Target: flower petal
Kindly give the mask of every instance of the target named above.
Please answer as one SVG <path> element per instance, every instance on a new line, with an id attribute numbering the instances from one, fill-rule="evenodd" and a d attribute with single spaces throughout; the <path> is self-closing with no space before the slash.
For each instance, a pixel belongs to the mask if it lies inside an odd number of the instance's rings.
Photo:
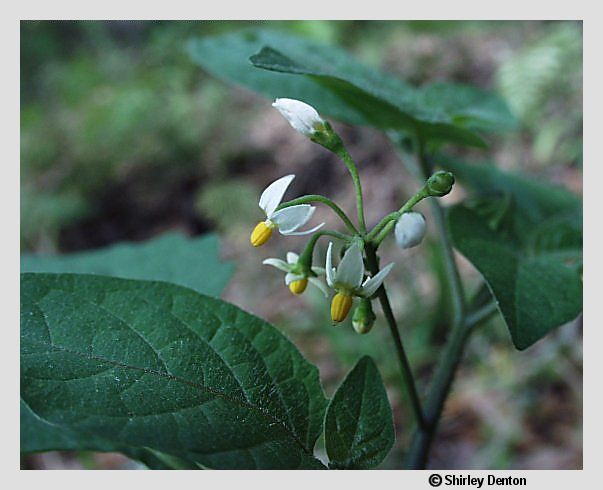
<path id="1" fill-rule="evenodd" d="M 325 268 L 317 266 L 312 266 L 311 268 L 312 272 L 313 272 L 318 275 L 325 275 L 326 271 L 325 272 Z"/>
<path id="2" fill-rule="evenodd" d="M 375 276 L 370 278 L 366 280 L 359 291 L 362 296 L 367 298 L 371 296 L 375 293 L 391 270 L 394 264 L 395 263 L 390 263 L 378 272 Z"/>
<path id="3" fill-rule="evenodd" d="M 297 264 L 299 256 L 299 255 L 293 252 L 287 252 L 286 257 L 288 263 L 291 264 Z"/>
<path id="4" fill-rule="evenodd" d="M 313 277 L 309 277 L 308 279 L 311 284 L 312 284 L 319 289 L 323 293 L 325 297 L 328 297 L 328 291 L 327 287 L 324 283 L 324 282 L 317 278 Z"/>
<path id="5" fill-rule="evenodd" d="M 280 270 L 285 272 L 289 272 L 291 268 L 291 266 L 283 260 L 275 258 L 268 258 L 261 262 L 265 265 L 269 265 L 274 267 Z"/>
<path id="6" fill-rule="evenodd" d="M 301 204 L 284 208 L 274 213 L 270 216 L 270 220 L 278 226 L 279 230 L 282 234 L 288 234 L 296 230 L 305 224 L 311 218 L 314 213 L 316 208 L 308 204 Z"/>
<path id="7" fill-rule="evenodd" d="M 270 184 L 263 192 L 260 198 L 259 207 L 265 212 L 267 217 L 271 220 L 271 216 L 280 203 L 289 185 L 296 176 L 292 174 L 283 177 Z"/>
<path id="8" fill-rule="evenodd" d="M 357 243 L 353 243 L 346 251 L 342 260 L 337 268 L 337 273 L 335 279 L 335 283 L 344 285 L 350 288 L 358 288 L 362 283 L 364 272 L 364 266 L 361 251 Z"/>
<path id="9" fill-rule="evenodd" d="M 301 101 L 295 99 L 279 98 L 271 105 L 281 113 L 295 130 L 309 137 L 316 132 L 315 126 L 319 125 L 323 125 L 325 122 L 313 107 Z"/>
<path id="10" fill-rule="evenodd" d="M 298 280 L 304 279 L 304 276 L 300 274 L 295 274 L 290 272 L 288 273 L 287 273 L 285 277 L 285 281 L 286 285 L 288 285 L 292 282 Z"/>
<path id="11" fill-rule="evenodd" d="M 326 257 L 326 264 L 325 268 L 327 284 L 333 288 L 334 282 L 335 271 L 332 265 L 332 249 L 333 243 L 329 241 Z"/>
<path id="12" fill-rule="evenodd" d="M 422 214 L 415 212 L 408 212 L 403 214 L 397 221 L 395 227 L 395 240 L 399 247 L 405 249 L 413 247 L 419 244 L 425 235 L 426 231 L 426 221 Z"/>
<path id="13" fill-rule="evenodd" d="M 308 230 L 291 232 L 280 232 L 284 235 L 291 236 L 297 236 L 308 235 L 313 233 L 324 226 L 325 224 L 324 222 Z"/>

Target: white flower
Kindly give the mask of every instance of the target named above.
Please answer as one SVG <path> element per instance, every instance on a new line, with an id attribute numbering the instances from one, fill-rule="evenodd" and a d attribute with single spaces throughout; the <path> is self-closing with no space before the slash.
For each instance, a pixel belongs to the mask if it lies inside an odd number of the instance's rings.
<path id="1" fill-rule="evenodd" d="M 260 198 L 259 205 L 266 215 L 266 220 L 257 224 L 252 233 L 250 239 L 251 243 L 255 246 L 263 245 L 270 237 L 274 228 L 278 227 L 281 234 L 286 235 L 305 235 L 313 233 L 324 225 L 324 222 L 309 230 L 297 232 L 297 230 L 309 221 L 314 213 L 316 208 L 308 204 L 302 204 L 287 207 L 277 211 L 276 210 L 280 203 L 285 192 L 295 176 L 293 175 L 288 175 L 277 180 L 268 186 L 263 192 Z"/>
<path id="2" fill-rule="evenodd" d="M 394 264 L 392 263 L 386 266 L 373 277 L 366 279 L 363 283 L 364 275 L 364 266 L 361 252 L 357 243 L 352 244 L 346 251 L 342 260 L 337 268 L 332 267 L 332 241 L 328 246 L 326 261 L 326 277 L 328 285 L 337 291 L 331 302 L 331 317 L 334 323 L 342 322 L 348 314 L 353 302 L 353 296 L 358 296 L 364 298 L 370 298 L 376 291 L 382 283 Z"/>
<path id="3" fill-rule="evenodd" d="M 288 252 L 286 256 L 287 260 L 286 262 L 280 259 L 274 258 L 264 259 L 263 264 L 272 266 L 282 271 L 286 272 L 285 279 L 285 283 L 295 295 L 303 293 L 308 281 L 322 291 L 325 296 L 328 296 L 328 292 L 324 283 L 316 277 L 311 277 L 303 273 L 298 264 L 299 256 L 293 252 Z M 312 272 L 318 276 L 325 274 L 325 270 L 321 267 L 311 267 Z"/>
<path id="4" fill-rule="evenodd" d="M 294 129 L 306 136 L 311 136 L 324 127 L 325 122 L 313 107 L 299 100 L 284 98 L 277 98 L 272 105 L 275 108 L 283 115 Z"/>
<path id="5" fill-rule="evenodd" d="M 403 249 L 411 248 L 419 244 L 425 235 L 426 231 L 426 222 L 424 217 L 420 213 L 414 212 L 403 213 L 398 220 L 395 227 L 395 239 L 397 244 Z"/>
<path id="6" fill-rule="evenodd" d="M 390 263 L 378 272 L 374 277 L 368 278 L 363 282 L 365 271 L 361 252 L 357 243 L 352 244 L 346 251 L 338 267 L 334 268 L 332 264 L 332 242 L 330 242 L 328 247 L 326 261 L 326 277 L 328 285 L 333 288 L 338 292 L 351 296 L 356 296 L 368 298 L 374 294 L 389 273 L 394 264 Z"/>

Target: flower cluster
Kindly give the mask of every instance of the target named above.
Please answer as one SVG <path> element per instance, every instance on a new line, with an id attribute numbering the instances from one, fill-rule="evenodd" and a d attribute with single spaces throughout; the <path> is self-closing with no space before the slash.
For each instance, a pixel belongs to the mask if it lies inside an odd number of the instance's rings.
<path id="1" fill-rule="evenodd" d="M 312 106 L 297 100 L 280 98 L 272 104 L 286 119 L 295 130 L 338 155 L 347 166 L 356 189 L 358 220 L 357 227 L 334 202 L 323 196 L 305 196 L 283 203 L 283 198 L 295 175 L 287 175 L 278 179 L 269 185 L 260 196 L 259 205 L 265 215 L 265 220 L 259 222 L 252 231 L 249 242 L 256 248 L 268 242 L 275 228 L 283 235 L 313 235 L 300 255 L 288 251 L 285 260 L 274 258 L 265 259 L 263 263 L 285 272 L 285 283 L 293 294 L 302 294 L 310 282 L 327 296 L 330 289 L 334 292 L 331 302 L 331 316 L 333 323 L 340 323 L 347 317 L 356 299 L 358 303 L 352 318 L 352 325 L 357 332 L 363 334 L 371 330 L 376 317 L 372 309 L 372 301 L 379 293 L 379 289 L 392 269 L 393 263 L 379 269 L 375 260 L 368 262 L 369 254 L 374 257 L 379 246 L 393 228 L 396 242 L 403 250 L 421 243 L 426 231 L 426 222 L 424 216 L 411 210 L 416 204 L 426 197 L 440 197 L 449 193 L 454 182 L 453 176 L 448 172 L 438 172 L 431 176 L 422 188 L 398 210 L 386 216 L 371 230 L 367 231 L 364 219 L 361 185 L 355 164 L 346 150 L 340 138 L 328 122 L 324 120 Z M 300 231 L 311 219 L 316 209 L 313 202 L 321 202 L 332 208 L 347 227 L 350 234 L 322 229 L 325 223 L 321 223 L 307 230 Z M 314 247 L 321 236 L 328 236 L 343 241 L 342 257 L 337 266 L 333 265 L 333 241 L 329 242 L 324 267 L 313 265 Z"/>

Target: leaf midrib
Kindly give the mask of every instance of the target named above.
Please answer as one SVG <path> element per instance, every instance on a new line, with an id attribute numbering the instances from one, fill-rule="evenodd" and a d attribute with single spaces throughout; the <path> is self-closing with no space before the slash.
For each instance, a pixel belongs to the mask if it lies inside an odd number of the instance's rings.
<path id="1" fill-rule="evenodd" d="M 109 310 L 101 304 L 94 302 L 72 290 L 61 289 L 63 292 L 72 296 L 96 308 L 100 309 L 105 313 L 123 324 L 147 345 L 153 352 L 165 370 L 166 373 L 171 374 L 166 362 L 147 338 L 137 330 L 127 321 L 113 311 Z M 222 354 L 211 345 L 211 341 L 204 338 L 185 320 L 169 311 L 166 313 L 176 321 L 181 324 L 214 353 L 231 373 L 247 403 L 251 406 L 255 406 L 248 397 L 245 389 L 229 364 Z M 296 428 L 289 413 L 289 407 L 282 395 L 281 391 L 277 389 L 276 393 L 282 405 L 290 426 L 276 416 L 271 415 L 273 421 L 277 421 L 286 428 L 287 432 L 294 435 L 295 439 L 304 449 L 310 455 L 311 451 L 307 450 L 303 442 L 294 431 Z M 41 316 L 47 329 L 50 342 L 50 345 L 54 345 L 52 339 L 51 329 L 44 315 L 43 309 L 39 303 L 35 298 L 31 297 L 30 298 L 34 305 L 40 310 Z M 267 373 L 275 387 L 278 388 L 278 384 L 272 375 L 263 358 L 256 349 L 252 346 L 258 354 L 258 358 L 262 361 Z M 148 307 L 157 309 L 155 305 L 143 296 L 134 292 L 134 297 L 139 300 L 145 303 Z M 214 314 L 220 323 L 217 329 L 212 333 L 212 339 L 224 325 L 224 321 L 218 316 Z M 306 432 L 311 429 L 308 425 Z M 233 400 L 237 398 L 229 397 Z M 263 410 L 262 407 L 257 407 Z"/>

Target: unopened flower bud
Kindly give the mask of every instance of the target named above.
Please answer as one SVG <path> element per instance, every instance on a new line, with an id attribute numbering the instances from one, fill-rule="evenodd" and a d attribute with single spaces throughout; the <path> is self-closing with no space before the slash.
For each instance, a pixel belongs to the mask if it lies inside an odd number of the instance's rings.
<path id="1" fill-rule="evenodd" d="M 304 135 L 309 137 L 313 136 L 316 132 L 321 130 L 324 126 L 325 122 L 313 107 L 299 100 L 284 98 L 279 98 L 271 105 L 280 112 L 294 129 Z"/>
<path id="2" fill-rule="evenodd" d="M 430 196 L 439 197 L 445 196 L 451 191 L 455 181 L 454 176 L 451 172 L 443 171 L 438 171 L 429 177 L 426 183 L 426 188 Z"/>
<path id="3" fill-rule="evenodd" d="M 397 245 L 403 249 L 411 248 L 419 244 L 425 236 L 426 230 L 426 222 L 424 217 L 420 213 L 414 212 L 403 213 L 398 220 L 395 226 L 395 238 Z"/>
<path id="4" fill-rule="evenodd" d="M 340 138 L 328 122 L 323 119 L 318 113 L 315 108 L 299 100 L 284 98 L 279 98 L 271 105 L 280 112 L 295 130 L 308 137 L 314 142 L 321 145 L 335 153 L 339 153 L 343 148 L 343 144 Z"/>
<path id="5" fill-rule="evenodd" d="M 372 328 L 376 319 L 376 315 L 374 314 L 370 300 L 366 298 L 362 298 L 355 310 L 352 319 L 352 324 L 355 331 L 360 334 L 367 334 Z"/>

